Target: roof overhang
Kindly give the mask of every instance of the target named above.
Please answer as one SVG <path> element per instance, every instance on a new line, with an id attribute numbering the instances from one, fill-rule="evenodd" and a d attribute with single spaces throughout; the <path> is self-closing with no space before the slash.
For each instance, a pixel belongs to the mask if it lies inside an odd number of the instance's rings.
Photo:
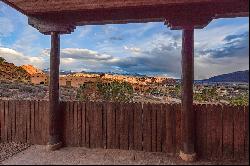
<path id="1" fill-rule="evenodd" d="M 249 14 L 249 4 L 248 0 L 101 0 L 43 0 L 4 0 L 2 1 L 11 6 L 29 17 L 29 24 L 33 26 L 45 34 L 51 29 L 61 29 L 61 33 L 69 33 L 73 30 L 75 26 L 82 25 L 104 24 L 131 23 L 164 21 L 172 29 L 181 29 L 185 27 L 202 28 L 208 24 L 211 20 L 216 18 L 241 17 L 247 17 Z"/>

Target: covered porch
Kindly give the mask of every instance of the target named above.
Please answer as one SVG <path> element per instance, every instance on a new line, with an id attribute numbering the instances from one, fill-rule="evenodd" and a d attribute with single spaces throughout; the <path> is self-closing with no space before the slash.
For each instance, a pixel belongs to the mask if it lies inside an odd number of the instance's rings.
<path id="1" fill-rule="evenodd" d="M 144 22 L 164 22 L 167 27 L 174 30 L 183 30 L 182 43 L 182 86 L 181 125 L 180 152 L 178 152 L 181 158 L 186 161 L 192 161 L 196 159 L 195 136 L 196 127 L 194 125 L 195 115 L 193 107 L 193 92 L 194 70 L 194 29 L 201 29 L 208 25 L 213 19 L 233 17 L 247 17 L 249 13 L 249 2 L 246 0 L 223 0 L 219 1 L 215 0 L 162 0 L 158 1 L 150 0 L 136 0 L 116 1 L 118 0 L 102 1 L 95 0 L 89 1 L 65 0 L 63 1 L 49 0 L 45 2 L 41 0 L 4 0 L 2 1 L 24 14 L 29 18 L 29 24 L 45 35 L 51 35 L 50 73 L 50 99 L 48 113 L 48 150 L 56 150 L 62 146 L 61 117 L 59 94 L 59 76 L 60 54 L 60 35 L 72 33 L 77 26 L 111 24 L 116 24 Z"/>

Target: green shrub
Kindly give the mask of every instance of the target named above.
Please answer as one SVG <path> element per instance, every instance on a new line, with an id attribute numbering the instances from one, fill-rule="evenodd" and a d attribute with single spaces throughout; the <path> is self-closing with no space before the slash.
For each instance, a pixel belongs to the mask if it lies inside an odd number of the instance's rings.
<path id="1" fill-rule="evenodd" d="M 0 64 L 6 62 L 6 60 L 4 58 L 0 57 Z"/>
<path id="2" fill-rule="evenodd" d="M 133 96 L 133 89 L 132 85 L 126 82 L 122 82 L 114 81 L 110 83 L 104 83 L 100 81 L 93 83 L 89 83 L 81 85 L 79 89 L 78 87 L 76 98 L 82 101 L 87 101 L 91 100 L 98 101 L 103 101 L 124 102 L 128 102 L 132 100 Z"/>
<path id="3" fill-rule="evenodd" d="M 229 102 L 230 102 L 230 104 L 238 106 L 248 106 L 249 104 L 249 96 L 245 95 L 240 95 L 242 96 L 239 96 L 231 98 Z"/>

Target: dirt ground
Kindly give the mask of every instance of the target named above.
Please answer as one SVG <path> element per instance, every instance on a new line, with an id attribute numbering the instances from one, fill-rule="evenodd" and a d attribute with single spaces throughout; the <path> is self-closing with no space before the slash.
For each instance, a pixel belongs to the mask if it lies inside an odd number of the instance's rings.
<path id="1" fill-rule="evenodd" d="M 54 152 L 46 151 L 45 146 L 39 146 L 35 145 L 30 147 L 27 149 L 2 162 L 3 165 L 50 165 L 54 164 L 59 165 L 57 164 L 68 165 L 84 165 L 82 164 L 89 165 L 178 165 L 182 164 L 191 165 L 216 165 L 214 164 L 223 165 L 231 164 L 238 165 L 248 165 L 248 163 L 240 163 L 222 162 L 224 163 L 218 162 L 200 161 L 193 163 L 186 163 L 181 160 L 177 158 L 168 156 L 163 153 L 155 153 L 143 152 L 131 151 L 115 150 L 95 149 L 91 149 L 71 147 L 66 147 Z"/>
<path id="2" fill-rule="evenodd" d="M 0 142 L 0 165 L 1 163 L 1 162 L 14 155 L 28 148 L 30 145 L 22 143 L 18 143 L 12 142 L 4 143 Z"/>

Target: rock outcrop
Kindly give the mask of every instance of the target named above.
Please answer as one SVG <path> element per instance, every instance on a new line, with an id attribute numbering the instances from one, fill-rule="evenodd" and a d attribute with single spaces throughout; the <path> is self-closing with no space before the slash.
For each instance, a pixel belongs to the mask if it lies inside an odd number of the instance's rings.
<path id="1" fill-rule="evenodd" d="M 30 77 L 31 75 L 25 70 L 22 67 L 16 66 L 12 63 L 9 63 L 5 61 L 0 61 L 0 80 L 7 80 L 13 82 L 15 81 L 20 82 L 24 82 L 26 83 L 30 82 Z"/>

